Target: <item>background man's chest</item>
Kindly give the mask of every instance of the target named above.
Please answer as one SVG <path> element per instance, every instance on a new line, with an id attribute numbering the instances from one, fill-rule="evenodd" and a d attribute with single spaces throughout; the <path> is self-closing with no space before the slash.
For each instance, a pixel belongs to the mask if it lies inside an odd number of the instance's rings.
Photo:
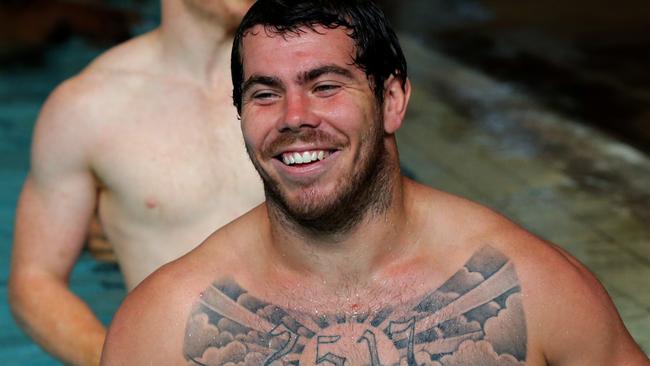
<path id="1" fill-rule="evenodd" d="M 246 155 L 238 122 L 230 109 L 208 108 L 199 110 L 195 104 L 188 108 L 179 110 L 182 106 L 125 114 L 123 119 L 106 122 L 92 158 L 94 171 L 110 201 L 124 212 L 140 218 L 152 217 L 157 220 L 166 217 L 173 220 L 213 210 L 216 204 L 226 205 L 261 200 L 259 181 Z"/>

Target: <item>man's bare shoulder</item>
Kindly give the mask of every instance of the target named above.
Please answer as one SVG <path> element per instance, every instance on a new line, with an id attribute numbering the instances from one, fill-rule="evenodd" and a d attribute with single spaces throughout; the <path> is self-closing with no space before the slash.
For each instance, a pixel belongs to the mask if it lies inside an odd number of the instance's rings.
<path id="1" fill-rule="evenodd" d="M 581 287 L 598 288 L 595 293 L 600 294 L 600 285 L 586 267 L 565 250 L 539 237 L 495 211 L 485 206 L 457 196 L 425 187 L 416 187 L 419 191 L 421 201 L 420 216 L 429 209 L 427 228 L 442 238 L 437 240 L 436 245 L 444 245 L 448 242 L 453 243 L 446 248 L 452 250 L 465 258 L 473 255 L 486 246 L 492 247 L 506 257 L 513 263 L 524 286 L 530 291 L 539 289 L 547 295 L 563 292 L 569 292 Z M 565 286 L 556 286 L 558 281 Z"/>
<path id="2" fill-rule="evenodd" d="M 158 30 L 154 30 L 133 38 L 125 42 L 115 46 L 107 50 L 90 63 L 84 70 L 84 72 L 91 73 L 133 73 L 150 72 L 155 71 L 160 62 L 161 49 Z"/>
<path id="3" fill-rule="evenodd" d="M 539 347 L 550 364 L 573 364 L 578 361 L 590 364 L 645 364 L 640 362 L 645 360 L 642 353 L 626 329 L 613 302 L 603 286 L 587 267 L 562 248 L 538 238 L 522 229 L 520 233 L 515 233 L 503 238 L 504 249 L 512 259 L 521 284 L 528 327 L 532 342 L 531 347 Z"/>
<path id="4" fill-rule="evenodd" d="M 521 233 L 522 229 L 500 214 L 485 206 L 465 198 L 446 192 L 435 189 L 404 178 L 407 202 L 410 202 L 410 213 L 421 222 L 420 226 L 425 231 L 435 234 L 435 246 L 445 246 L 449 243 L 454 243 L 456 251 L 470 253 L 487 242 L 488 238 L 498 237 L 515 233 Z"/>
<path id="5" fill-rule="evenodd" d="M 41 145 L 45 147 L 44 151 L 50 151 L 50 147 L 63 146 L 81 146 L 85 143 L 90 146 L 96 145 L 95 137 L 101 138 L 101 126 L 115 120 L 115 114 L 129 107 L 140 89 L 138 85 L 146 84 L 138 73 L 136 59 L 148 59 L 150 35 L 144 35 L 114 48 L 100 56 L 81 72 L 58 85 L 46 100 L 40 112 L 36 128 L 35 144 L 37 148 Z"/>
<path id="6" fill-rule="evenodd" d="M 178 263 L 171 263 L 162 267 L 135 288 L 124 301 L 113 319 L 109 328 L 102 356 L 102 365 L 125 365 L 158 364 L 164 365 L 183 364 L 182 353 L 182 341 L 184 334 L 185 322 L 190 310 L 189 306 L 198 296 L 195 278 L 187 271 L 185 266 Z"/>
<path id="7" fill-rule="evenodd" d="M 572 364 L 578 360 L 597 365 L 609 359 L 608 365 L 633 359 L 643 361 L 643 356 L 623 325 L 613 304 L 604 288 L 589 270 L 569 253 L 552 243 L 546 241 L 494 211 L 481 205 L 456 196 L 426 188 L 418 188 L 424 203 L 432 209 L 437 208 L 434 221 L 438 226 L 431 229 L 441 234 L 446 242 L 454 242 L 448 248 L 451 257 L 471 258 L 466 262 L 465 268 L 470 268 L 477 263 L 492 263 L 496 257 L 502 258 L 502 262 L 507 264 L 494 273 L 502 277 L 491 277 L 491 286 L 496 288 L 506 283 L 516 284 L 522 296 L 520 305 L 525 315 L 528 355 L 539 359 L 527 359 L 532 364 L 547 362 L 554 364 Z M 503 271 L 511 267 L 512 272 Z"/>
<path id="8" fill-rule="evenodd" d="M 98 107 L 114 105 L 115 101 L 123 98 L 132 88 L 132 83 L 155 70 L 158 63 L 156 56 L 156 33 L 147 33 L 112 48 L 100 55 L 78 74 L 59 85 L 48 99 L 48 104 L 57 109 L 64 109 L 67 113 L 79 110 L 84 117 L 96 110 L 100 115 L 102 110 L 97 111 Z"/>

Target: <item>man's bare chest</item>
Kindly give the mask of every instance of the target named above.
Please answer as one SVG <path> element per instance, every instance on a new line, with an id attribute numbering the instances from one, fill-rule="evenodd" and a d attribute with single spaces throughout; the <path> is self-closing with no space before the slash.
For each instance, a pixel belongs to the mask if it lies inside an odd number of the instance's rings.
<path id="1" fill-rule="evenodd" d="M 376 307 L 360 305 L 357 312 L 346 309 L 322 311 L 316 303 L 313 310 L 298 311 L 259 299 L 231 280 L 218 280 L 204 292 L 194 308 L 186 328 L 184 355 L 189 365 L 224 365 L 228 363 L 258 365 L 494 365 L 523 365 L 526 358 L 527 336 L 519 282 L 512 263 L 504 255 L 489 247 L 485 247 L 473 255 L 471 259 L 442 285 L 410 299 Z M 297 297 L 284 303 L 305 301 Z"/>

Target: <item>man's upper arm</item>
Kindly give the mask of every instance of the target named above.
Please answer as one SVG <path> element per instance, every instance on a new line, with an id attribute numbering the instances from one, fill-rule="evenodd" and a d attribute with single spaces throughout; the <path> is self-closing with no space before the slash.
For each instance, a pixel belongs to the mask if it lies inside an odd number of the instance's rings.
<path id="1" fill-rule="evenodd" d="M 563 264 L 556 266 L 552 279 L 548 283 L 538 296 L 546 296 L 549 303 L 544 306 L 543 314 L 537 321 L 545 325 L 543 334 L 545 354 L 550 364 L 559 366 L 598 365 L 627 365 L 650 366 L 650 362 L 629 334 L 608 294 L 596 278 L 581 264 L 562 249 L 562 256 L 566 259 Z"/>
<path id="2" fill-rule="evenodd" d="M 96 185 L 89 163 L 90 129 L 83 119 L 92 117 L 84 113 L 84 108 L 76 98 L 82 91 L 72 80 L 59 87 L 48 99 L 43 108 L 36 124 L 32 146 L 32 155 L 30 172 L 22 190 L 17 211 L 15 233 L 13 260 L 13 274 L 35 271 L 41 271 L 61 277 L 67 276 L 82 247 L 87 226 L 95 205 L 96 195 Z"/>

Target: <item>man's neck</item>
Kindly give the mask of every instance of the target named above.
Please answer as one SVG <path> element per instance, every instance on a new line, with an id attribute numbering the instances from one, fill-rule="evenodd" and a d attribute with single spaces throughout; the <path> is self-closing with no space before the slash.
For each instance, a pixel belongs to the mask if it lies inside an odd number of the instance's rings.
<path id="1" fill-rule="evenodd" d="M 414 241 L 413 236 L 408 234 L 414 229 L 408 214 L 409 209 L 407 189 L 403 184 L 401 177 L 396 177 L 392 189 L 391 204 L 385 212 L 378 214 L 369 210 L 361 221 L 348 233 L 337 236 L 319 236 L 291 225 L 287 225 L 277 215 L 273 207 L 267 203 L 271 227 L 271 253 L 274 263 L 280 263 L 291 272 L 296 272 L 309 277 L 333 284 L 344 282 L 349 285 L 351 279 L 357 280 L 361 283 L 370 280 L 389 263 L 405 252 L 404 248 Z"/>
<path id="2" fill-rule="evenodd" d="M 158 31 L 160 39 L 161 49 L 165 66 L 176 77 L 188 79 L 199 83 L 208 88 L 212 88 L 216 85 L 228 84 L 229 80 L 223 80 L 229 73 L 232 36 L 223 25 L 216 19 L 210 19 L 198 16 L 190 11 L 181 0 L 162 0 L 162 23 Z"/>

